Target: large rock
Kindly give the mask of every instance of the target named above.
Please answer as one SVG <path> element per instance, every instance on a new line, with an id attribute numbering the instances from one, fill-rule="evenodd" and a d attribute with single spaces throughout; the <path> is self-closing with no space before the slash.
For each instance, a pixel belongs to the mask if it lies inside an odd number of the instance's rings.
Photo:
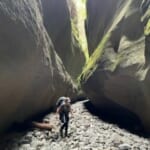
<path id="1" fill-rule="evenodd" d="M 85 61 L 85 56 L 78 38 L 77 33 L 78 32 L 75 28 L 75 24 L 72 20 L 76 17 L 76 8 L 74 4 L 73 6 L 72 0 L 68 2 L 66 1 L 68 0 L 41 0 L 43 5 L 44 21 L 45 26 L 51 38 L 55 48 L 58 54 L 62 60 L 67 70 L 74 79 L 76 79 L 79 74 L 80 74 L 82 70 L 82 66 L 84 65 Z"/>
<path id="2" fill-rule="evenodd" d="M 42 8 L 41 4 L 39 0 L 1 0 L 0 3 L 0 69 L 0 131 L 7 127 L 14 122 L 20 122 L 32 116 L 49 108 L 54 105 L 56 98 L 62 95 L 74 96 L 76 92 L 76 88 L 71 80 L 64 67 L 60 59 L 55 52 L 52 44 L 43 24 L 41 7 Z"/>
<path id="3" fill-rule="evenodd" d="M 92 56 L 91 56 L 87 65 L 84 69 L 80 79 L 82 87 L 85 92 L 91 99 L 92 103 L 97 107 L 107 110 L 113 109 L 113 111 L 119 107 L 122 107 L 132 112 L 138 116 L 141 120 L 147 131 L 150 131 L 150 87 L 150 60 L 149 62 L 150 56 L 149 52 L 150 44 L 150 40 L 149 36 L 150 34 L 150 30 L 149 17 L 150 19 L 149 0 L 145 1 L 137 0 L 122 0 L 118 1 L 116 0 L 112 0 L 113 5 L 109 0 L 95 1 L 97 0 L 88 0 L 87 4 L 88 6 L 88 11 L 87 30 L 89 45 L 91 51 L 95 50 Z"/>

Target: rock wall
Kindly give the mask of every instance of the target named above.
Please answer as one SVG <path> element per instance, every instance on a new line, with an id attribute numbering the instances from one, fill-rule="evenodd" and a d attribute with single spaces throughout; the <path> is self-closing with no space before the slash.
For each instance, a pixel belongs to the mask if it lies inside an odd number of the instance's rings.
<path id="1" fill-rule="evenodd" d="M 103 1 L 93 0 L 88 0 L 87 3 L 88 12 L 87 27 L 87 31 L 89 50 L 93 53 L 84 69 L 82 74 L 80 78 L 82 87 L 85 92 L 91 99 L 92 102 L 96 107 L 103 108 L 108 111 L 116 111 L 117 115 L 117 108 L 124 108 L 132 112 L 138 116 L 141 120 L 147 131 L 150 131 L 150 92 L 149 94 L 150 86 L 150 77 L 149 49 L 149 20 L 150 16 L 149 9 L 149 1 L 133 0 L 122 0 L 118 1 L 114 0 L 111 2 L 108 0 Z"/>
<path id="2" fill-rule="evenodd" d="M 116 10 L 118 3 L 122 3 L 115 0 L 110 0 L 112 1 L 105 0 L 107 1 L 93 0 L 87 0 L 87 19 L 85 23 L 87 37 L 89 53 L 91 55 L 93 53 L 103 36 L 106 32 L 107 28 L 110 26 L 113 19 L 113 16 Z"/>
<path id="3" fill-rule="evenodd" d="M 62 60 L 67 70 L 74 79 L 76 79 L 79 74 L 80 74 L 82 70 L 82 66 L 84 65 L 85 61 L 85 56 L 80 43 L 79 44 L 78 37 L 74 35 L 76 35 L 76 31 L 78 32 L 79 31 L 73 29 L 75 29 L 72 19 L 74 19 L 76 14 L 76 10 L 75 5 L 73 8 L 73 4 L 70 0 L 70 2 L 67 2 L 67 0 L 40 0 L 42 1 L 44 17 L 44 23 L 49 35 L 51 38 L 55 48 L 58 54 Z M 72 12 L 72 16 L 71 14 Z"/>
<path id="4" fill-rule="evenodd" d="M 0 69 L 0 131 L 6 128 L 11 124 L 15 122 L 21 122 L 30 117 L 38 113 L 50 108 L 55 102 L 56 98 L 62 95 L 66 95 L 73 96 L 76 92 L 76 88 L 68 74 L 65 69 L 60 59 L 54 50 L 53 45 L 47 33 L 43 24 L 42 13 L 42 8 L 40 0 L 1 0 L 0 3 Z"/>

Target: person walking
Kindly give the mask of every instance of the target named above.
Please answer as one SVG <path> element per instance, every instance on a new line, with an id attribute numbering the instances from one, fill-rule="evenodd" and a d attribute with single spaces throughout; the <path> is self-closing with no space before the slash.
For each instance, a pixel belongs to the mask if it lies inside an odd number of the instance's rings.
<path id="1" fill-rule="evenodd" d="M 58 100 L 58 102 L 56 103 L 57 107 L 57 111 L 56 109 L 57 114 L 59 114 L 59 118 L 61 123 L 60 132 L 60 136 L 63 137 L 65 136 L 66 137 L 68 136 L 68 132 L 69 118 L 70 120 L 69 115 L 70 112 L 72 115 L 71 101 L 69 97 L 65 97 L 61 98 L 61 96 Z M 62 102 L 59 102 L 60 100 Z M 59 106 L 57 105 L 59 103 Z M 64 132 L 65 129 L 65 134 Z"/>

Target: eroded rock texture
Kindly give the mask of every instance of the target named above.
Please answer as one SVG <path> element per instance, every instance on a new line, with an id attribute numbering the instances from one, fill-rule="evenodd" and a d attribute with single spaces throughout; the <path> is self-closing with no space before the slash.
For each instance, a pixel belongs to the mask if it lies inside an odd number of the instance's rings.
<path id="1" fill-rule="evenodd" d="M 119 0 L 121 1 L 113 0 L 111 2 L 108 0 L 97 1 L 99 0 L 88 0 L 87 3 L 88 17 L 86 26 L 87 28 L 88 43 L 90 52 L 93 53 L 86 67 L 85 67 L 81 77 L 81 81 L 82 87 L 93 103 L 96 107 L 103 108 L 109 112 L 112 108 L 114 112 L 119 107 L 124 108 L 132 112 L 138 116 L 147 130 L 150 131 L 150 74 L 150 69 L 149 53 L 150 45 L 149 36 L 150 34 L 149 29 L 150 7 L 149 0 L 142 1 L 140 0 Z"/>
<path id="2" fill-rule="evenodd" d="M 41 4 L 40 0 L 1 0 L 0 3 L 0 129 L 1 131 L 9 125 L 15 122 L 20 122 L 30 117 L 51 107 L 54 103 L 57 97 L 61 96 L 66 94 L 70 96 L 75 94 L 76 88 L 72 82 L 63 65 L 60 59 L 55 52 L 52 44 L 43 24 Z"/>
<path id="3" fill-rule="evenodd" d="M 81 44 L 78 39 L 78 32 L 75 27 L 76 25 L 74 21 L 77 16 L 76 15 L 76 10 L 75 6 L 71 1 L 63 0 L 41 0 L 43 5 L 44 21 L 45 26 L 51 38 L 55 48 L 58 54 L 62 60 L 66 69 L 74 79 L 81 73 L 83 65 L 84 65 L 85 61 L 85 56 L 82 50 Z"/>

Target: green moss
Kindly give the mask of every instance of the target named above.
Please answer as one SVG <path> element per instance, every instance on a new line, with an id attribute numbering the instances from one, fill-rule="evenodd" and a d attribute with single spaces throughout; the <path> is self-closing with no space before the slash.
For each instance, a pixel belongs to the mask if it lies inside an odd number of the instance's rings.
<path id="1" fill-rule="evenodd" d="M 143 16 L 142 15 L 141 21 L 144 22 L 145 28 L 144 29 L 144 33 L 146 36 L 150 35 L 150 8 L 148 9 L 147 9 Z M 145 26 L 145 24 L 146 24 L 146 25 Z"/>
<path id="2" fill-rule="evenodd" d="M 83 19 L 86 19 L 87 17 L 86 5 L 86 1 L 88 0 L 77 0 L 79 1 L 74 0 L 75 3 L 77 7 L 79 16 L 80 17 Z"/>
<path id="3" fill-rule="evenodd" d="M 74 36 L 76 40 L 79 44 L 81 46 L 81 50 L 82 50 L 85 56 L 86 60 L 86 62 L 88 61 L 89 57 L 87 42 L 87 41 L 85 33 L 84 22 L 87 16 L 86 9 L 86 0 L 77 0 L 79 1 L 73 0 L 75 7 L 76 5 L 77 16 L 74 16 L 74 19 L 73 17 L 71 21 L 72 29 L 72 33 Z"/>
<path id="4" fill-rule="evenodd" d="M 144 34 L 147 36 L 150 35 L 150 19 L 149 19 L 146 25 L 144 30 Z"/>
<path id="5" fill-rule="evenodd" d="M 118 15 L 114 14 L 113 20 L 108 29 L 106 28 L 105 30 L 107 31 L 105 35 L 103 37 L 96 49 L 92 55 L 89 59 L 87 63 L 83 69 L 82 73 L 81 74 L 78 78 L 78 82 L 82 84 L 83 86 L 83 82 L 87 80 L 93 73 L 98 67 L 106 45 L 111 36 L 112 32 L 112 30 L 113 32 L 118 25 L 123 21 L 125 17 L 127 12 L 131 10 L 130 9 L 132 5 L 132 1 L 127 1 L 121 6 L 123 6 L 122 9 L 118 10 L 119 13 L 117 14 Z M 117 67 L 121 60 L 122 60 L 121 55 L 119 57 L 116 53 L 117 56 L 114 56 L 114 60 L 110 60 L 109 64 L 107 65 L 106 63 L 105 69 L 109 69 L 108 70 L 113 72 Z"/>
<path id="6" fill-rule="evenodd" d="M 77 28 L 75 24 L 76 21 L 73 19 L 71 19 L 71 21 L 72 33 L 75 37 L 77 40 L 78 42 L 79 40 L 79 34 Z"/>
<path id="7" fill-rule="evenodd" d="M 76 21 L 72 19 L 71 21 L 72 33 L 74 37 L 79 44 L 80 48 L 83 52 L 85 56 L 86 60 L 86 63 L 88 61 L 89 57 L 88 49 L 87 48 L 87 44 L 86 37 L 80 34 L 79 33 L 78 29 L 77 28 L 75 21 L 76 23 Z"/>
<path id="8" fill-rule="evenodd" d="M 87 79 L 96 69 L 98 65 L 98 61 L 99 61 L 103 52 L 105 46 L 109 39 L 111 35 L 111 34 L 109 31 L 103 38 L 99 45 L 98 46 L 95 51 L 89 59 L 83 70 L 83 71 L 79 77 L 78 78 L 78 82 L 79 82 L 83 79 Z"/>

